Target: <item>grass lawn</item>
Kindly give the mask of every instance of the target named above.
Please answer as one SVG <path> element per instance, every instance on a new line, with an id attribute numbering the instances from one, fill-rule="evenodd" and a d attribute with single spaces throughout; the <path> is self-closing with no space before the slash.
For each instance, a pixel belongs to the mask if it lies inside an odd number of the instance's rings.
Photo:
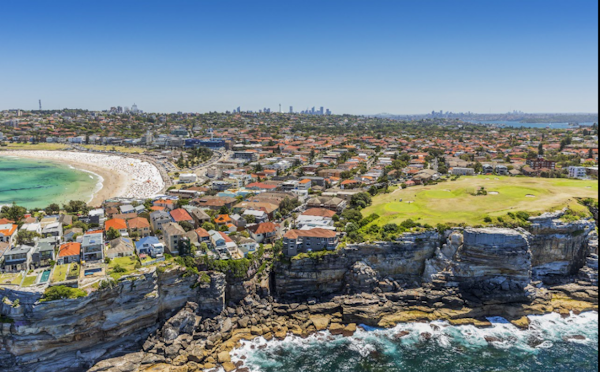
<path id="1" fill-rule="evenodd" d="M 68 264 L 64 264 L 62 265 L 55 265 L 54 270 L 52 274 L 51 281 L 52 283 L 61 282 L 66 280 Z"/>
<path id="2" fill-rule="evenodd" d="M 144 148 L 136 147 L 119 146 L 107 145 L 80 145 L 83 147 L 95 150 L 104 151 L 112 151 L 113 149 L 119 152 L 130 153 L 143 153 L 146 151 Z"/>
<path id="3" fill-rule="evenodd" d="M 76 263 L 72 263 L 68 274 L 69 279 L 75 279 L 79 277 L 80 270 L 81 268 L 80 264 Z"/>
<path id="4" fill-rule="evenodd" d="M 39 143 L 35 144 L 25 143 L 7 143 L 7 146 L 0 147 L 0 150 L 61 150 L 67 147 L 65 144 L 53 143 Z"/>
<path id="5" fill-rule="evenodd" d="M 562 208 L 569 205 L 576 210 L 586 209 L 577 203 L 574 197 L 587 197 L 598 198 L 598 181 L 588 181 L 565 179 L 552 179 L 521 177 L 483 176 L 464 176 L 455 181 L 448 181 L 432 186 L 417 186 L 396 190 L 388 194 L 382 194 L 375 197 L 371 206 L 361 211 L 364 217 L 374 212 L 381 217 L 375 222 L 380 226 L 390 223 L 399 223 L 409 218 L 423 223 L 427 223 L 434 226 L 438 223 L 465 223 L 469 225 L 481 224 L 485 216 L 500 216 L 512 211 L 542 212 Z M 483 186 L 489 195 L 474 196 L 470 195 Z"/>
<path id="6" fill-rule="evenodd" d="M 18 285 L 21 283 L 22 277 L 20 274 L 16 273 L 3 273 L 5 274 L 0 274 L 0 284 L 13 284 Z"/>
<path id="7" fill-rule="evenodd" d="M 33 275 L 35 276 L 28 276 L 23 280 L 22 287 L 27 287 L 32 285 L 35 284 L 37 277 L 37 275 Z"/>
<path id="8" fill-rule="evenodd" d="M 135 266 L 139 261 L 135 255 L 128 257 L 118 257 L 111 260 L 108 269 L 108 273 L 113 279 L 117 280 L 123 276 L 130 274 L 136 270 Z M 122 272 L 116 272 L 115 269 L 118 266 L 126 270 Z"/>

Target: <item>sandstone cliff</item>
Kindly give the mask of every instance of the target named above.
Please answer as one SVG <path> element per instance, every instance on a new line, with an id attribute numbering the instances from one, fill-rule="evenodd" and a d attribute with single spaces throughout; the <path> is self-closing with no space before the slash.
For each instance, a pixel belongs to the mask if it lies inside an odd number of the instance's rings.
<path id="1" fill-rule="evenodd" d="M 85 298 L 40 302 L 41 293 L 27 293 L 8 290 L 1 290 L 0 295 L 12 301 L 19 299 L 20 306 L 14 307 L 4 303 L 0 304 L 0 313 L 12 319 L 14 323 L 4 323 L 1 331 L 2 349 L 0 355 L 0 367 L 9 368 L 13 371 L 32 371 L 81 370 L 98 360 L 142 341 L 165 319 L 184 306 L 187 301 L 197 301 L 200 305 L 197 311 L 209 314 L 220 314 L 224 304 L 224 275 L 211 272 L 211 284 L 198 282 L 198 275 L 183 277 L 184 271 L 178 268 L 168 270 L 161 273 L 152 268 L 147 273 L 123 278 L 114 287 L 94 292 Z"/>

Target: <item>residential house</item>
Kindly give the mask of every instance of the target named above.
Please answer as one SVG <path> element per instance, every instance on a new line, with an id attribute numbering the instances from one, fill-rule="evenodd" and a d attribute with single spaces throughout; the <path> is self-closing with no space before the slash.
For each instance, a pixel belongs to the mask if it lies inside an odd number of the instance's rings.
<path id="1" fill-rule="evenodd" d="M 58 222 L 54 222 L 49 224 L 42 228 L 42 237 L 50 237 L 48 236 L 57 237 L 61 237 L 62 235 L 62 225 Z"/>
<path id="2" fill-rule="evenodd" d="M 164 230 L 163 226 L 168 223 L 171 223 L 172 221 L 171 217 L 169 213 L 164 211 L 156 211 L 151 213 L 150 214 L 150 221 L 152 229 L 155 231 L 159 230 L 164 231 Z"/>
<path id="3" fill-rule="evenodd" d="M 127 221 L 128 226 L 130 234 L 137 233 L 139 237 L 146 237 L 150 235 L 150 224 L 146 218 L 141 217 L 137 217 Z"/>
<path id="4" fill-rule="evenodd" d="M 18 226 L 18 225 L 10 223 L 3 223 L 5 224 L 0 224 L 0 242 L 4 242 L 12 244 L 17 234 Z"/>
<path id="5" fill-rule="evenodd" d="M 241 217 L 246 221 L 248 221 L 250 216 L 252 216 L 250 219 L 254 218 L 254 223 L 260 223 L 267 222 L 269 218 L 265 211 L 248 210 L 245 210 Z"/>
<path id="6" fill-rule="evenodd" d="M 61 245 L 58 252 L 57 263 L 60 265 L 75 262 L 80 262 L 81 248 L 81 243 L 72 242 L 70 243 L 66 243 Z"/>
<path id="7" fill-rule="evenodd" d="M 11 272 L 28 271 L 34 247 L 27 245 L 21 245 L 13 247 L 4 253 L 4 272 Z"/>
<path id="8" fill-rule="evenodd" d="M 194 220 L 186 210 L 182 208 L 181 208 L 171 211 L 170 213 L 172 220 L 177 223 L 186 222 L 190 223 L 193 227 L 194 223 Z"/>
<path id="9" fill-rule="evenodd" d="M 217 227 L 218 226 L 219 227 L 232 223 L 232 219 L 228 216 L 230 215 L 223 214 L 217 216 L 214 221 Z"/>
<path id="10" fill-rule="evenodd" d="M 81 246 L 81 252 L 82 260 L 87 262 L 90 261 L 104 260 L 104 242 L 103 233 L 97 233 L 86 234 L 83 236 L 83 240 Z"/>
<path id="11" fill-rule="evenodd" d="M 198 229 L 194 230 L 198 238 L 198 244 L 201 245 L 202 243 L 206 243 L 209 248 L 212 245 L 209 232 L 203 228 L 196 228 Z"/>
<path id="12" fill-rule="evenodd" d="M 75 236 L 82 235 L 83 235 L 83 229 L 81 228 L 72 228 L 64 231 L 64 233 L 63 238 L 65 242 L 67 242 L 75 240 Z"/>
<path id="13" fill-rule="evenodd" d="M 317 228 L 313 229 L 307 230 L 289 230 L 284 236 L 284 253 L 288 256 L 294 256 L 298 254 L 312 251 L 331 250 L 335 250 L 338 244 L 338 237 L 335 231 Z"/>
<path id="14" fill-rule="evenodd" d="M 154 258 L 164 256 L 164 248 L 165 248 L 164 244 L 159 241 L 156 237 L 152 236 L 148 236 L 139 240 L 139 241 L 135 243 L 136 248 L 138 255 L 146 254 Z"/>
<path id="15" fill-rule="evenodd" d="M 133 256 L 135 247 L 133 242 L 131 238 L 125 237 L 120 237 L 110 241 L 110 248 L 106 252 L 105 256 L 112 259 L 118 257 L 124 257 Z"/>
<path id="16" fill-rule="evenodd" d="M 32 255 L 32 266 L 36 268 L 45 266 L 49 266 L 51 261 L 55 261 L 55 249 L 58 244 L 59 240 L 55 240 L 54 237 L 49 237 L 51 238 L 40 239 L 34 248 Z"/>
<path id="17" fill-rule="evenodd" d="M 238 248 L 243 254 L 244 258 L 245 257 L 250 253 L 255 253 L 258 249 L 259 245 L 255 240 L 241 236 L 242 235 L 237 235 L 231 239 L 233 239 L 233 240 L 236 244 Z"/>
<path id="18" fill-rule="evenodd" d="M 205 212 L 201 209 L 197 207 L 187 205 L 183 207 L 189 214 L 192 218 L 196 227 L 202 226 L 204 223 L 209 222 L 211 221 L 211 217 Z"/>
<path id="19" fill-rule="evenodd" d="M 179 255 L 180 250 L 182 241 L 185 235 L 185 231 L 178 223 L 170 222 L 163 225 L 163 231 L 165 244 L 168 251 L 172 255 Z"/>
<path id="20" fill-rule="evenodd" d="M 112 228 L 119 232 L 121 236 L 128 236 L 128 232 L 126 220 L 118 218 L 112 218 L 114 219 L 107 220 L 105 223 L 105 231 L 107 232 Z"/>
<path id="21" fill-rule="evenodd" d="M 259 243 L 273 243 L 278 237 L 280 233 L 280 225 L 272 222 L 265 222 L 260 224 L 250 225 L 246 228 L 252 238 Z"/>
<path id="22" fill-rule="evenodd" d="M 321 208 L 328 209 L 335 212 L 339 214 L 344 211 L 348 203 L 343 199 L 336 197 L 319 196 L 311 198 L 307 201 L 307 208 Z"/>

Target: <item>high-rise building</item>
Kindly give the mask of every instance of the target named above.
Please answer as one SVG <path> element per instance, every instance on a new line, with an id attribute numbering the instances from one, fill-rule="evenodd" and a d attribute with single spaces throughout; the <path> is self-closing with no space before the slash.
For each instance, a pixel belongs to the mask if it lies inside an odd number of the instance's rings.
<path id="1" fill-rule="evenodd" d="M 134 113 L 134 114 L 139 112 L 137 105 L 134 103 L 131 108 L 131 112 Z"/>
<path id="2" fill-rule="evenodd" d="M 292 114 L 293 112 L 293 106 L 289 106 L 289 113 Z"/>
<path id="3" fill-rule="evenodd" d="M 321 106 L 319 112 L 320 115 L 324 115 L 324 108 L 325 107 Z"/>

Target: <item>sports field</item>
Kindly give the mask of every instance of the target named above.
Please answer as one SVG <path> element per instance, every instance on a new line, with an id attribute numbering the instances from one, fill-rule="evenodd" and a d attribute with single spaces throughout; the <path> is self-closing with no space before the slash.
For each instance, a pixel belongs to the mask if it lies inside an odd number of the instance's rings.
<path id="1" fill-rule="evenodd" d="M 455 181 L 446 181 L 433 186 L 417 186 L 396 190 L 388 194 L 382 194 L 374 197 L 372 205 L 362 211 L 363 217 L 375 212 L 381 217 L 375 222 L 380 226 L 390 223 L 399 223 L 409 218 L 424 223 L 435 225 L 439 223 L 465 223 L 469 225 L 481 224 L 485 216 L 501 216 L 512 211 L 541 212 L 558 209 L 568 205 L 577 210 L 584 209 L 576 202 L 575 197 L 585 197 L 598 198 L 598 181 L 587 181 L 567 179 L 552 179 L 523 177 L 477 176 L 472 177 L 464 176 Z M 475 196 L 471 195 L 483 186 L 488 194 Z"/>

